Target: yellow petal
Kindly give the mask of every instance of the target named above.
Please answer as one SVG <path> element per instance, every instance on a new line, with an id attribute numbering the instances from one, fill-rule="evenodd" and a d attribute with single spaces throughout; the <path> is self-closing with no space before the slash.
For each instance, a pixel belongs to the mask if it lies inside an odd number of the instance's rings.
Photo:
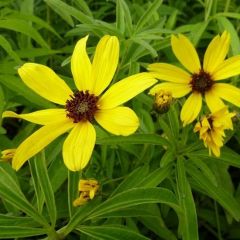
<path id="1" fill-rule="evenodd" d="M 158 78 L 156 79 L 162 80 L 179 83 L 189 83 L 191 79 L 191 78 L 190 74 L 180 68 L 170 64 L 162 63 L 153 63 L 155 64 L 151 64 L 148 66 L 148 70 L 153 74 L 153 77 Z"/>
<path id="2" fill-rule="evenodd" d="M 171 40 L 172 49 L 174 53 L 177 58 L 187 70 L 188 70 L 192 73 L 198 73 L 201 68 L 201 67 L 198 55 L 194 47 L 187 37 L 181 34 L 179 34 L 178 37 L 172 35 Z"/>
<path id="3" fill-rule="evenodd" d="M 190 85 L 186 84 L 168 83 L 161 83 L 154 86 L 154 87 L 150 89 L 149 93 L 152 95 L 154 95 L 160 91 L 161 90 L 167 91 L 171 92 L 173 97 L 175 98 L 179 98 L 184 96 L 188 94 L 191 90 L 191 89 Z"/>
<path id="4" fill-rule="evenodd" d="M 98 123 L 105 129 L 111 133 L 118 135 L 128 136 L 136 131 L 139 125 L 139 121 L 138 118 L 134 112 L 134 111 L 127 107 L 117 107 L 112 109 L 100 110 L 95 114 L 95 118 Z"/>
<path id="5" fill-rule="evenodd" d="M 105 35 L 107 36 L 102 37 L 97 46 L 96 49 L 93 61 L 92 69 L 93 71 L 93 78 L 95 82 L 94 90 L 93 93 L 97 96 L 101 94 L 110 83 L 113 77 L 117 67 L 119 59 L 119 42 L 117 37 L 113 36 Z"/>
<path id="6" fill-rule="evenodd" d="M 86 50 L 86 44 L 88 37 L 89 36 L 86 36 L 78 41 L 74 49 L 71 60 L 71 69 L 75 83 L 78 89 L 81 90 L 89 90 L 92 94 L 93 87 L 92 70 L 92 66 Z"/>
<path id="7" fill-rule="evenodd" d="M 220 36 L 218 35 L 215 37 L 213 39 L 210 43 L 205 53 L 204 58 L 203 67 L 206 72 L 212 73 L 224 60 L 229 50 L 230 40 L 230 35 L 227 31 L 223 31 L 225 32 Z"/>
<path id="8" fill-rule="evenodd" d="M 18 72 L 24 83 L 30 88 L 38 94 L 48 100 L 58 104 L 65 105 L 66 101 L 72 93 L 71 89 L 68 86 L 62 79 L 57 76 L 53 70 L 45 66 L 40 64 L 30 63 L 25 63 L 23 66 L 18 69 Z"/>
<path id="9" fill-rule="evenodd" d="M 192 93 L 188 98 L 184 104 L 181 111 L 181 116 L 180 116 L 184 126 L 190 123 L 196 119 L 201 109 L 202 105 L 202 97 L 200 93 Z"/>
<path id="10" fill-rule="evenodd" d="M 107 90 L 103 95 L 98 102 L 100 110 L 101 109 L 108 109 L 113 108 L 120 105 L 129 100 L 135 96 L 151 86 L 158 81 L 152 77 L 150 73 L 139 73 L 126 78 L 116 83 Z"/>
<path id="11" fill-rule="evenodd" d="M 223 83 L 217 83 L 219 84 L 214 84 L 213 87 L 214 93 L 219 97 L 239 107 L 240 107 L 240 89 L 236 87 L 229 84 Z"/>
<path id="12" fill-rule="evenodd" d="M 220 147 L 223 146 L 223 139 L 221 134 L 216 128 L 215 131 L 212 131 L 210 132 L 212 140 L 214 143 L 215 144 Z"/>
<path id="13" fill-rule="evenodd" d="M 238 55 L 233 57 L 232 57 L 222 62 L 215 70 L 212 74 L 212 78 L 215 80 L 221 80 L 232 77 L 232 76 L 239 75 L 240 73 L 240 55 Z"/>
<path id="14" fill-rule="evenodd" d="M 214 89 L 211 89 L 211 90 L 205 93 L 205 97 L 207 105 L 211 112 L 214 112 L 225 107 L 225 105 L 221 99 L 214 93 Z"/>
<path id="15" fill-rule="evenodd" d="M 86 121 L 87 122 L 83 122 L 76 124 L 76 125 L 72 130 L 66 139 L 63 145 L 63 156 L 64 162 L 68 169 L 72 171 L 78 171 L 86 167 L 91 157 L 94 147 L 96 139 L 96 134 L 95 130 L 93 126 L 90 122 Z"/>
<path id="16" fill-rule="evenodd" d="M 42 110 L 30 113 L 24 114 L 18 114 L 14 112 L 10 111 L 7 111 L 3 112 L 2 117 L 3 118 L 7 117 L 23 119 L 37 124 L 44 125 L 50 124 L 56 122 L 57 122 L 62 119 L 62 120 L 66 119 L 66 111 L 63 109 L 45 109 L 47 110 Z"/>
<path id="17" fill-rule="evenodd" d="M 12 167 L 16 170 L 17 170 L 28 160 L 39 152 L 50 143 L 59 136 L 67 131 L 74 126 L 74 122 L 73 124 L 71 120 L 65 119 L 64 121 L 60 121 L 57 123 L 55 123 L 41 127 L 40 129 L 35 132 L 20 144 L 15 153 L 14 158 L 13 156 Z"/>
<path id="18" fill-rule="evenodd" d="M 209 144 L 209 147 L 210 149 L 216 157 L 219 157 L 220 155 L 220 147 L 219 147 L 213 143 Z"/>

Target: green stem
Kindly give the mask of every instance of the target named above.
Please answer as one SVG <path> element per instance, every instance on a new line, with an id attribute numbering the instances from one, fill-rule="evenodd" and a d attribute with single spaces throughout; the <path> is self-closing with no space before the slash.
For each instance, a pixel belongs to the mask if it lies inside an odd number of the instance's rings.
<path id="1" fill-rule="evenodd" d="M 55 230 L 54 228 L 49 228 L 48 237 L 47 236 L 46 240 L 61 240 L 65 238 L 63 236 L 58 234 Z"/>
<path id="2" fill-rule="evenodd" d="M 224 12 L 228 12 L 229 7 L 231 2 L 231 0 L 226 0 L 225 5 Z"/>
<path id="3" fill-rule="evenodd" d="M 216 217 L 217 229 L 218 238 L 219 240 L 223 240 L 221 234 L 221 230 L 219 218 L 218 209 L 217 203 L 218 202 L 214 201 L 214 205 Z"/>

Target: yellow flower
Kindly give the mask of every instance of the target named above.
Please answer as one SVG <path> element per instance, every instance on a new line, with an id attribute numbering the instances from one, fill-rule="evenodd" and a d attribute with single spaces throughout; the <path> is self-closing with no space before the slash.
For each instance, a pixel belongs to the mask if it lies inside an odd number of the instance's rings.
<path id="1" fill-rule="evenodd" d="M 3 161 L 9 161 L 13 159 L 11 158 L 13 158 L 16 151 L 16 149 L 6 149 L 2 151 L 1 152 L 2 155 L 0 159 Z"/>
<path id="2" fill-rule="evenodd" d="M 93 62 L 90 61 L 86 49 L 87 36 L 79 40 L 76 45 L 71 60 L 71 68 L 75 84 L 78 90 L 73 92 L 61 78 L 56 75 L 54 71 L 47 67 L 39 64 L 31 63 L 27 63 L 20 67 L 18 72 L 25 84 L 30 88 L 41 96 L 50 101 L 63 106 L 63 108 L 59 108 L 42 110 L 27 114 L 19 114 L 9 111 L 3 112 L 3 117 L 12 117 L 21 118 L 26 120 L 43 126 L 19 145 L 13 158 L 12 165 L 14 169 L 18 170 L 25 162 L 44 148 L 55 139 L 59 136 L 72 129 L 66 139 L 63 145 L 63 157 L 65 165 L 72 171 L 76 171 L 84 168 L 87 164 L 90 158 L 95 144 L 96 136 L 95 128 L 92 123 L 94 119 L 105 129 L 113 134 L 126 136 L 135 132 L 139 125 L 139 120 L 135 113 L 130 108 L 121 106 L 121 105 L 146 89 L 153 85 L 157 81 L 148 73 L 141 73 L 130 76 L 114 84 L 108 90 L 104 91 L 110 83 L 113 77 L 117 67 L 119 59 L 119 42 L 117 37 L 107 35 L 102 37 L 97 46 L 93 60 Z"/>
<path id="3" fill-rule="evenodd" d="M 90 199 L 89 192 L 81 192 L 79 197 L 73 201 L 73 206 L 75 207 L 83 205 L 87 203 Z"/>
<path id="4" fill-rule="evenodd" d="M 87 190 L 89 193 L 90 199 L 93 199 L 95 195 L 99 188 L 99 184 L 98 181 L 92 179 L 88 180 L 81 179 L 79 182 L 79 189 L 80 193 L 82 191 L 86 192 Z"/>
<path id="5" fill-rule="evenodd" d="M 79 182 L 79 188 L 80 196 L 76 199 L 74 200 L 73 204 L 75 207 L 78 206 L 83 205 L 90 200 L 92 200 L 95 196 L 99 188 L 99 184 L 98 181 L 91 179 L 85 180 L 81 179 Z"/>
<path id="6" fill-rule="evenodd" d="M 193 45 L 184 35 L 180 34 L 177 36 L 172 35 L 171 42 L 172 50 L 177 58 L 188 71 L 182 69 L 173 65 L 164 63 L 157 63 L 149 65 L 148 71 L 152 72 L 153 76 L 161 80 L 168 81 L 163 83 L 158 84 L 151 89 L 149 93 L 153 95 L 161 89 L 163 90 L 172 91 L 173 97 L 178 98 L 182 97 L 190 93 L 190 95 L 184 104 L 181 111 L 181 119 L 184 125 L 191 123 L 198 115 L 202 106 L 202 98 L 204 95 L 207 105 L 212 113 L 225 106 L 222 99 L 227 101 L 239 107 L 240 105 L 240 89 L 225 83 L 218 83 L 218 81 L 240 74 L 240 55 L 229 58 L 224 60 L 229 50 L 230 38 L 230 34 L 225 31 L 221 36 L 219 35 L 213 38 L 206 51 L 203 60 L 203 66 L 201 66 L 199 58 Z"/>
<path id="7" fill-rule="evenodd" d="M 205 147 L 209 147 L 209 155 L 210 153 L 210 156 L 212 151 L 214 155 L 218 157 L 220 156 L 220 149 L 223 145 L 223 139 L 225 136 L 224 130 L 229 129 L 233 129 L 232 121 L 232 117 L 235 116 L 235 113 L 229 113 L 226 107 L 215 112 L 208 116 L 205 116 L 195 125 L 194 132 L 199 132 L 199 136 L 204 142 Z"/>

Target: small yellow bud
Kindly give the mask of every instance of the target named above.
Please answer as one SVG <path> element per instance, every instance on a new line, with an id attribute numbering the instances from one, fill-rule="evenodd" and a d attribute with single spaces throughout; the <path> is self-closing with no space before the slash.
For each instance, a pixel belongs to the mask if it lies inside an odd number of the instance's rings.
<path id="1" fill-rule="evenodd" d="M 162 114 L 162 113 L 166 113 L 168 111 L 171 104 L 173 100 L 171 92 L 163 90 L 161 90 L 155 94 L 154 97 L 154 103 L 153 107 L 156 112 Z"/>

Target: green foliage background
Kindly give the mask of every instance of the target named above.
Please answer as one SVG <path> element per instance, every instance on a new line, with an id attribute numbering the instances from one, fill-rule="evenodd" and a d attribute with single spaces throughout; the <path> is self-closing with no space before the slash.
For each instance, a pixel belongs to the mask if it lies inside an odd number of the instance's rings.
<path id="1" fill-rule="evenodd" d="M 206 239 L 240 239 L 240 199 L 239 170 L 240 166 L 239 145 L 239 121 L 237 116 L 234 123 L 235 131 L 228 133 L 226 144 L 223 148 L 221 157 L 217 158 L 208 155 L 208 151 L 193 132 L 193 126 L 182 127 L 179 117 L 179 110 L 183 101 L 175 101 L 169 112 L 156 119 L 151 116 L 152 98 L 143 92 L 129 103 L 140 118 L 141 126 L 137 133 L 129 137 L 118 137 L 110 135 L 98 126 L 97 133 L 97 145 L 88 167 L 81 173 L 68 172 L 62 161 L 61 150 L 64 137 L 57 138 L 47 149 L 28 162 L 19 172 L 15 172 L 8 163 L 0 162 L 0 239 L 53 239 L 110 240 L 127 239 L 131 240 L 158 239 L 174 240 L 179 239 L 189 240 Z M 26 62 L 34 62 L 44 64 L 55 70 L 70 86 L 74 87 L 69 63 L 73 48 L 79 38 L 89 34 L 88 47 L 89 54 L 93 53 L 96 43 L 105 34 L 115 35 L 119 38 L 121 45 L 119 66 L 113 82 L 140 71 L 145 71 L 147 64 L 159 61 L 178 64 L 170 48 L 170 34 L 185 33 L 197 47 L 201 57 L 212 37 L 226 29 L 231 35 L 231 47 L 229 56 L 240 54 L 240 43 L 238 35 L 240 28 L 240 8 L 238 0 L 185 0 L 151 0 L 97 0 L 0 0 L 0 115 L 5 110 L 12 110 L 25 113 L 54 106 L 33 92 L 24 85 L 17 74 L 17 67 Z M 0 149 L 15 148 L 36 129 L 35 125 L 21 120 L 0 118 Z M 80 177 L 97 179 L 101 185 L 101 189 L 97 197 L 82 207 L 74 208 L 71 203 L 78 195 L 77 189 L 78 181 Z M 231 79 L 234 85 L 239 85 L 239 76 Z"/>

